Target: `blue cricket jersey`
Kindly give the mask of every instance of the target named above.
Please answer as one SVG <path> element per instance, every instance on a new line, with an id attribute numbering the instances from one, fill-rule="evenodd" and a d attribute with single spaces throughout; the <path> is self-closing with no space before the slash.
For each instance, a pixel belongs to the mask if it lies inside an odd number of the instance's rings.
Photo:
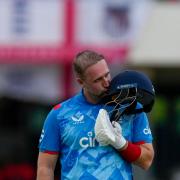
<path id="1" fill-rule="evenodd" d="M 95 138 L 94 127 L 97 115 L 102 105 L 94 105 L 87 102 L 81 90 L 81 92 L 70 99 L 61 103 L 59 108 L 53 109 L 48 115 L 45 121 L 40 139 L 39 148 L 41 152 L 46 152 L 46 151 L 59 153 L 59 155 L 61 166 L 61 178 L 59 179 L 66 180 L 70 179 L 73 180 L 132 180 L 132 169 L 131 164 L 122 159 L 120 155 L 113 147 L 109 146 L 100 146 Z M 128 140 L 134 143 L 142 141 L 146 143 L 152 143 L 152 137 L 147 117 L 145 113 L 141 113 L 136 115 L 124 116 L 120 121 L 122 128 L 123 132 L 123 136 Z"/>

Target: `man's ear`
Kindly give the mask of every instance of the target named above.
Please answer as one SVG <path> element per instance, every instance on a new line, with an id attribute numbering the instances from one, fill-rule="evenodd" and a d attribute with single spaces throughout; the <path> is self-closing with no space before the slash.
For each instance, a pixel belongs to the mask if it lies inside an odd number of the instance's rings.
<path id="1" fill-rule="evenodd" d="M 78 77 L 77 79 L 76 77 L 77 82 L 82 86 L 83 86 L 83 80 L 82 79 Z"/>

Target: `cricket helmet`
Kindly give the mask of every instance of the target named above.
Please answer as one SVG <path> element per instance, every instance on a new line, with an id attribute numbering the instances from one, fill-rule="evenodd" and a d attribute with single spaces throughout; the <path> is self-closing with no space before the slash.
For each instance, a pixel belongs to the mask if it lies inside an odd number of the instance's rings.
<path id="1" fill-rule="evenodd" d="M 110 84 L 110 86 L 108 94 L 105 99 L 107 105 L 112 103 L 116 105 L 118 104 L 118 107 L 123 105 L 125 104 L 129 104 L 124 112 L 124 113 L 129 114 L 133 114 L 143 112 L 143 111 L 147 113 L 151 111 L 154 104 L 155 98 L 155 93 L 153 85 L 149 77 L 145 74 L 139 71 L 131 70 L 126 70 L 122 72 L 121 72 L 113 78 Z M 136 109 L 137 102 L 138 102 L 142 105 L 142 109 Z"/>

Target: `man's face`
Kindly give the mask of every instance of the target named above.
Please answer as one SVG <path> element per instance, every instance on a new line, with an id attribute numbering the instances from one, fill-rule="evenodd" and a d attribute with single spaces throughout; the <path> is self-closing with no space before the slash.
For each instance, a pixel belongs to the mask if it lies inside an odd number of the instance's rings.
<path id="1" fill-rule="evenodd" d="M 87 99 L 93 102 L 93 101 L 96 103 L 95 101 L 97 101 L 104 96 L 108 89 L 110 83 L 111 77 L 109 70 L 109 69 L 105 60 L 103 59 L 97 63 L 87 68 L 84 74 L 84 77 L 82 85 L 83 85 L 84 93 Z"/>

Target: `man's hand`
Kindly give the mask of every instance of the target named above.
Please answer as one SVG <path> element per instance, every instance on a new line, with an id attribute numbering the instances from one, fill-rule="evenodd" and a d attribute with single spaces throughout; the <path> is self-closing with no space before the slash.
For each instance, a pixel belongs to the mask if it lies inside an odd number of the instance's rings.
<path id="1" fill-rule="evenodd" d="M 120 124 L 114 121 L 113 120 L 112 124 L 111 124 L 109 116 L 106 110 L 104 109 L 100 109 L 96 120 L 95 127 L 95 135 L 96 139 L 100 144 L 105 146 L 106 145 L 111 145 L 116 149 L 121 149 L 125 146 L 127 141 L 126 140 L 122 135 L 122 130 Z"/>

